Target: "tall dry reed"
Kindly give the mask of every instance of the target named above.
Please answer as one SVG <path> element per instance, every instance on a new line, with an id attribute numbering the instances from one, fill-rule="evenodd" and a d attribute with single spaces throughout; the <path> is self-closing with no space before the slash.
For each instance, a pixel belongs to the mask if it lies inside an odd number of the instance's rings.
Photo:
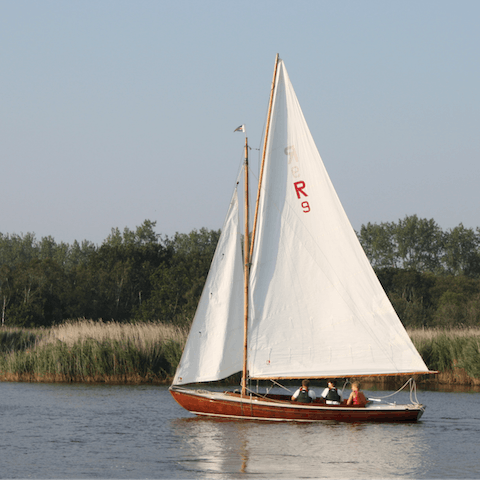
<path id="1" fill-rule="evenodd" d="M 156 322 L 133 324 L 124 324 L 113 322 L 96 322 L 89 320 L 71 321 L 48 329 L 39 329 L 32 331 L 9 329 L 0 333 L 0 353 L 0 376 L 6 379 L 21 379 L 45 381 L 111 381 L 124 383 L 159 382 L 167 381 L 174 372 L 179 360 L 186 340 L 187 332 L 181 328 Z M 13 342 L 16 337 L 25 340 Z"/>
<path id="2" fill-rule="evenodd" d="M 45 331 L 47 334 L 42 337 L 42 343 L 54 343 L 58 340 L 68 345 L 72 345 L 80 341 L 93 340 L 99 342 L 108 341 L 129 342 L 140 348 L 144 348 L 146 345 L 158 343 L 165 343 L 169 341 L 173 341 L 184 344 L 188 333 L 186 329 L 171 325 L 158 322 L 151 322 L 131 324 L 124 323 L 84 320 L 70 321 L 65 323 L 51 328 Z"/>
<path id="3" fill-rule="evenodd" d="M 0 329 L 0 378 L 16 380 L 55 381 L 88 381 L 133 383 L 150 382 L 159 383 L 168 381 L 173 374 L 179 361 L 188 333 L 185 329 L 156 322 L 132 324 L 80 320 L 70 322 L 50 328 L 29 330 L 9 328 Z M 413 329 L 408 332 L 415 346 L 430 369 L 440 371 L 439 379 L 440 383 L 480 384 L 480 328 L 459 329 Z"/>
<path id="4" fill-rule="evenodd" d="M 471 384 L 476 385 L 480 384 L 480 328 L 458 328 L 454 329 L 413 329 L 408 331 L 413 343 L 429 368 L 440 372 L 439 381 L 443 383 Z"/>

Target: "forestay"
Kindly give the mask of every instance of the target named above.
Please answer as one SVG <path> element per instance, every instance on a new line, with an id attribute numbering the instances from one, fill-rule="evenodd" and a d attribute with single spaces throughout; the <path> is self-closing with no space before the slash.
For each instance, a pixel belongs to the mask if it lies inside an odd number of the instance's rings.
<path id="1" fill-rule="evenodd" d="M 238 204 L 237 191 L 235 190 L 202 294 L 182 357 L 173 381 L 174 385 L 220 380 L 242 370 L 243 358 L 242 346 L 244 333 L 243 328 L 243 266 L 240 237 L 238 226 Z"/>
<path id="2" fill-rule="evenodd" d="M 256 247 L 252 258 L 251 283 L 252 292 L 248 344 L 248 368 L 250 378 L 289 378 L 427 372 L 427 367 L 414 347 L 373 271 L 337 196 L 310 133 L 284 65 L 280 59 L 278 69 L 263 183 L 261 193 Z"/>

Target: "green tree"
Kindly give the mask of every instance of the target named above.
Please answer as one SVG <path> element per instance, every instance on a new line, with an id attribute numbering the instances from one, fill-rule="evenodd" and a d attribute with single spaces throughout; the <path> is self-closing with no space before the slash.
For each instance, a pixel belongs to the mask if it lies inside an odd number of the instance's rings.
<path id="1" fill-rule="evenodd" d="M 403 268 L 408 269 L 413 268 L 419 271 L 425 272 L 427 271 L 436 273 L 441 271 L 441 260 L 443 252 L 443 232 L 433 219 L 419 219 L 416 214 L 412 216 L 408 216 L 398 222 L 394 235 L 398 250 L 398 255 L 401 260 Z"/>
<path id="2" fill-rule="evenodd" d="M 370 262 L 374 268 L 383 268 L 398 267 L 399 260 L 394 237 L 395 229 L 395 224 L 389 223 L 373 224 L 369 222 L 366 226 L 362 225 L 360 233 L 358 236 L 361 244 Z"/>
<path id="3" fill-rule="evenodd" d="M 395 268 L 389 268 L 385 269 L 377 270 L 378 277 L 399 317 L 405 326 L 412 327 L 418 327 L 427 326 L 431 323 L 433 313 L 435 309 L 433 302 L 431 291 L 435 283 L 435 276 L 431 274 L 419 272 L 413 269 L 407 270 Z"/>
<path id="4" fill-rule="evenodd" d="M 480 233 L 478 229 L 476 233 L 473 229 L 466 229 L 461 223 L 460 225 L 448 231 L 445 235 L 445 250 L 443 260 L 445 267 L 446 273 L 453 275 L 464 275 L 476 278 L 480 277 Z"/>
<path id="5" fill-rule="evenodd" d="M 165 243 L 171 255 L 168 261 L 161 264 L 155 271 L 151 278 L 152 291 L 150 296 L 137 311 L 138 318 L 149 319 L 158 319 L 166 322 L 179 323 L 187 323 L 192 320 L 202 291 L 221 231 L 202 229 L 199 231 L 195 230 L 187 234 L 176 234 L 173 239 L 166 238 Z"/>
<path id="6" fill-rule="evenodd" d="M 122 234 L 118 229 L 113 229 L 110 235 L 103 243 L 94 259 L 95 264 L 94 269 L 99 282 L 98 291 L 98 314 L 101 318 L 121 321 L 131 319 L 144 301 L 149 299 L 152 290 L 151 277 L 157 268 L 170 258 L 173 250 L 164 246 L 161 236 L 154 232 L 155 223 L 147 220 L 134 231 L 125 228 Z"/>

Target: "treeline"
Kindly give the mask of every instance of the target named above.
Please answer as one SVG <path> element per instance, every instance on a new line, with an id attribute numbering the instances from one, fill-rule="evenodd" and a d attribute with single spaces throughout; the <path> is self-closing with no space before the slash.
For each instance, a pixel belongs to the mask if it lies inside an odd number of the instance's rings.
<path id="1" fill-rule="evenodd" d="M 414 214 L 396 222 L 363 225 L 358 235 L 360 241 L 385 290 L 404 325 L 408 327 L 460 327 L 480 325 L 480 229 L 472 230 L 461 225 L 444 232 L 434 220 L 420 219 Z"/>
<path id="2" fill-rule="evenodd" d="M 122 232 L 115 228 L 100 247 L 88 241 L 57 244 L 52 237 L 45 237 L 38 241 L 34 234 L 16 235 L 0 234 L 0 309 L 2 325 L 26 327 L 50 326 L 61 323 L 66 320 L 80 318 L 114 320 L 118 322 L 159 320 L 165 323 L 181 324 L 189 321 L 193 316 L 221 231 L 203 229 L 186 234 L 177 234 L 171 238 L 154 233 L 155 222 L 147 220 L 134 231 L 127 228 Z"/>
<path id="3" fill-rule="evenodd" d="M 444 232 L 433 219 L 420 219 L 414 214 L 396 222 L 362 225 L 358 237 L 374 269 L 393 268 L 398 268 L 443 275 L 465 276 L 471 278 L 480 278 L 480 228 L 475 230 L 466 228 L 461 224 L 454 228 Z"/>
<path id="4" fill-rule="evenodd" d="M 194 314 L 221 231 L 203 229 L 186 234 L 177 234 L 171 238 L 154 233 L 155 223 L 147 220 L 134 231 L 127 228 L 122 232 L 115 228 L 99 247 L 89 241 L 57 244 L 51 236 L 37 240 L 34 234 L 18 235 L 0 234 L 0 311 L 2 325 L 21 327 L 53 326 L 70 319 L 84 318 L 98 320 L 122 322 L 160 321 L 167 324 L 188 325 Z M 407 328 L 480 326 L 480 230 L 467 229 L 461 225 L 444 232 L 433 220 L 419 219 L 415 214 L 397 222 L 364 225 L 358 234 L 361 244 L 402 321 Z"/>

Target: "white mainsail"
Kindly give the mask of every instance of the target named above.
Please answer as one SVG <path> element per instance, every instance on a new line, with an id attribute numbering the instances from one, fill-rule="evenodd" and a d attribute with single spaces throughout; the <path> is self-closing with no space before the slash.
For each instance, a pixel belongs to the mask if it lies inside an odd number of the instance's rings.
<path id="1" fill-rule="evenodd" d="M 295 378 L 328 376 L 339 377 L 362 375 L 428 372 L 427 367 L 413 345 L 373 271 L 337 196 L 312 138 L 283 63 L 279 59 L 263 183 L 260 198 L 257 238 L 252 260 L 251 281 L 251 310 L 248 341 L 248 369 L 250 378 Z"/>
<path id="2" fill-rule="evenodd" d="M 238 202 L 237 193 L 235 189 L 213 260 L 192 325 L 188 339 L 173 381 L 174 385 L 220 380 L 242 370 L 243 360 L 244 316 L 243 311 L 243 266 L 240 236 L 238 228 Z"/>

